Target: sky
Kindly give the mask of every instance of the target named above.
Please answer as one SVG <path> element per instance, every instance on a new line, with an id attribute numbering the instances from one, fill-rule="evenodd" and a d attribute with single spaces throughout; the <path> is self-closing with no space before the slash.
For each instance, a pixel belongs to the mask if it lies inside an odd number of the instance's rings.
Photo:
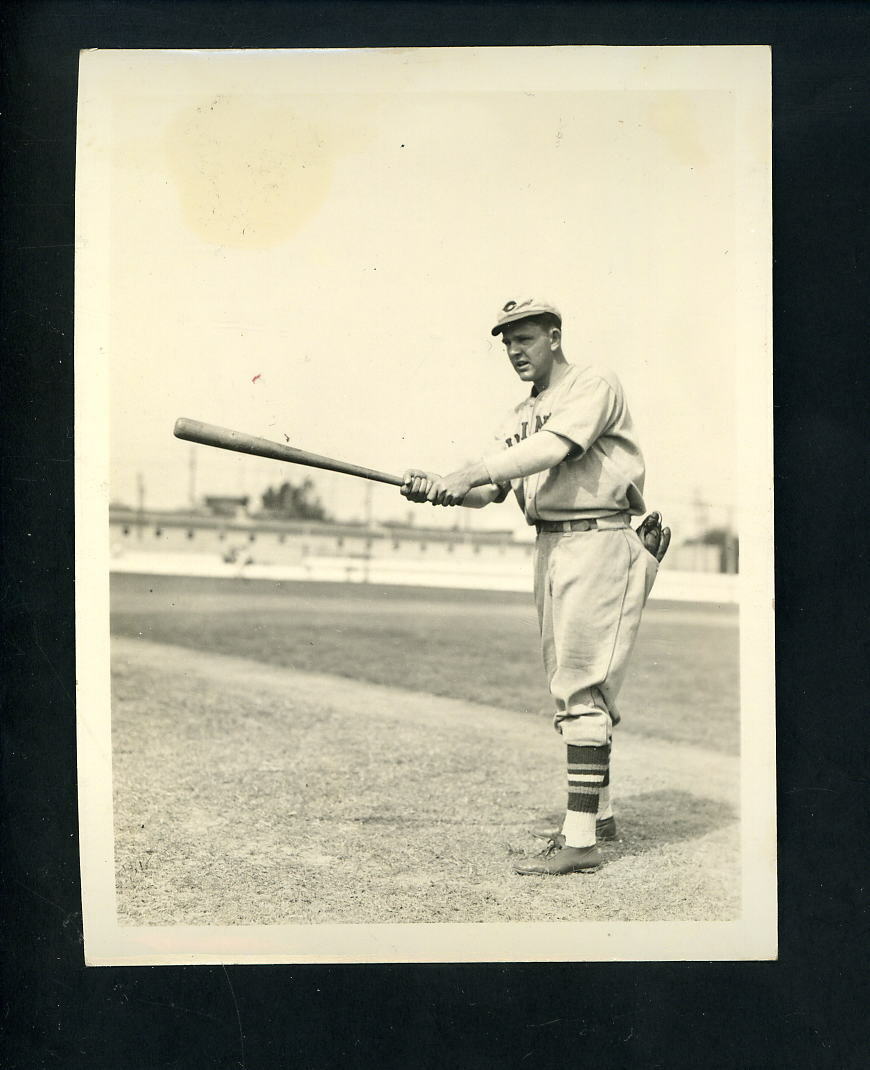
<path id="1" fill-rule="evenodd" d="M 411 465 L 446 472 L 487 449 L 494 429 L 526 392 L 489 330 L 506 300 L 540 296 L 561 308 L 567 360 L 606 364 L 622 378 L 647 462 L 646 504 L 680 518 L 684 529 L 698 520 L 697 497 L 711 504 L 710 520 L 727 519 L 737 497 L 738 251 L 747 238 L 738 225 L 734 101 L 727 78 L 705 79 L 703 49 L 689 49 L 677 74 L 616 55 L 662 50 L 540 49 L 305 53 L 103 53 L 101 94 L 83 89 L 80 107 L 91 110 L 78 147 L 98 185 L 79 214 L 78 240 L 104 242 L 106 300 L 99 304 L 107 353 L 111 499 L 135 506 L 140 473 L 148 508 L 183 507 L 191 494 L 260 494 L 267 486 L 311 476 L 328 511 L 342 520 L 363 516 L 369 500 L 374 518 L 454 525 L 459 511 L 410 505 L 393 489 L 181 442 L 171 436 L 176 417 L 192 417 L 398 474 Z M 524 527 L 514 503 L 464 516 L 476 527 Z"/>

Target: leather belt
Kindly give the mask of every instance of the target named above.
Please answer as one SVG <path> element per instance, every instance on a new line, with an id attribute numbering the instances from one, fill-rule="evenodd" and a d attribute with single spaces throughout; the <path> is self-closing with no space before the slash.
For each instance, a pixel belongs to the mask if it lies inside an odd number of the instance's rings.
<path id="1" fill-rule="evenodd" d="M 560 533 L 581 532 L 595 530 L 600 527 L 615 528 L 626 526 L 628 522 L 628 515 L 623 513 L 599 518 L 582 518 L 559 521 L 549 521 L 539 520 L 534 523 L 538 533 Z"/>

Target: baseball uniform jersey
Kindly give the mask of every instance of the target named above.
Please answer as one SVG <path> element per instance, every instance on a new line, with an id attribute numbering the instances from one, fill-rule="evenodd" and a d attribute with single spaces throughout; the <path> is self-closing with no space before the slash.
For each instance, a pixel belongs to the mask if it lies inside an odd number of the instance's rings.
<path id="1" fill-rule="evenodd" d="M 546 471 L 502 485 L 503 497 L 512 488 L 528 522 L 538 528 L 535 555 L 535 596 L 540 626 L 543 658 L 555 707 L 554 724 L 567 743 L 580 746 L 605 746 L 610 740 L 611 726 L 620 720 L 617 698 L 635 641 L 643 609 L 659 565 L 629 525 L 629 516 L 643 514 L 644 462 L 620 382 L 612 371 L 594 367 L 569 365 L 551 388 L 532 394 L 514 409 L 496 436 L 506 449 L 545 429 L 568 439 L 574 445 L 564 461 Z"/>
<path id="2" fill-rule="evenodd" d="M 568 365 L 565 372 L 555 385 L 537 394 L 532 393 L 514 409 L 495 439 L 509 448 L 544 428 L 570 440 L 575 446 L 565 461 L 550 470 L 512 481 L 512 487 L 529 523 L 582 518 L 594 518 L 620 512 L 639 515 L 646 511 L 642 494 L 645 474 L 644 462 L 621 384 L 613 372 L 604 368 Z"/>

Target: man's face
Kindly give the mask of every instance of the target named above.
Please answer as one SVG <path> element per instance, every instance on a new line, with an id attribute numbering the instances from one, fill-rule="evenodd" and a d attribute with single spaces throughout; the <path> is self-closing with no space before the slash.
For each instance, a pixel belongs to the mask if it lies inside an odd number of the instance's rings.
<path id="1" fill-rule="evenodd" d="M 502 329 L 502 340 L 512 365 L 521 380 L 536 383 L 548 380 L 558 345 L 557 330 L 545 330 L 541 325 L 530 320 L 521 320 Z"/>

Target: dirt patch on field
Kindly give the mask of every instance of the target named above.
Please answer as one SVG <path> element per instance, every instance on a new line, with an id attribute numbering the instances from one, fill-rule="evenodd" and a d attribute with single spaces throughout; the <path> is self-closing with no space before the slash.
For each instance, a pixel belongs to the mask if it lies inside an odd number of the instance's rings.
<path id="1" fill-rule="evenodd" d="M 121 924 L 251 924 L 371 922 L 618 920 L 730 920 L 738 915 L 740 886 L 737 830 L 738 760 L 725 754 L 621 732 L 614 743 L 613 778 L 622 840 L 605 848 L 607 864 L 595 874 L 557 879 L 521 878 L 509 872 L 512 858 L 540 849 L 528 827 L 560 812 L 563 801 L 563 746 L 538 717 L 432 695 L 118 637 L 113 642 L 113 752 L 118 908 Z"/>

